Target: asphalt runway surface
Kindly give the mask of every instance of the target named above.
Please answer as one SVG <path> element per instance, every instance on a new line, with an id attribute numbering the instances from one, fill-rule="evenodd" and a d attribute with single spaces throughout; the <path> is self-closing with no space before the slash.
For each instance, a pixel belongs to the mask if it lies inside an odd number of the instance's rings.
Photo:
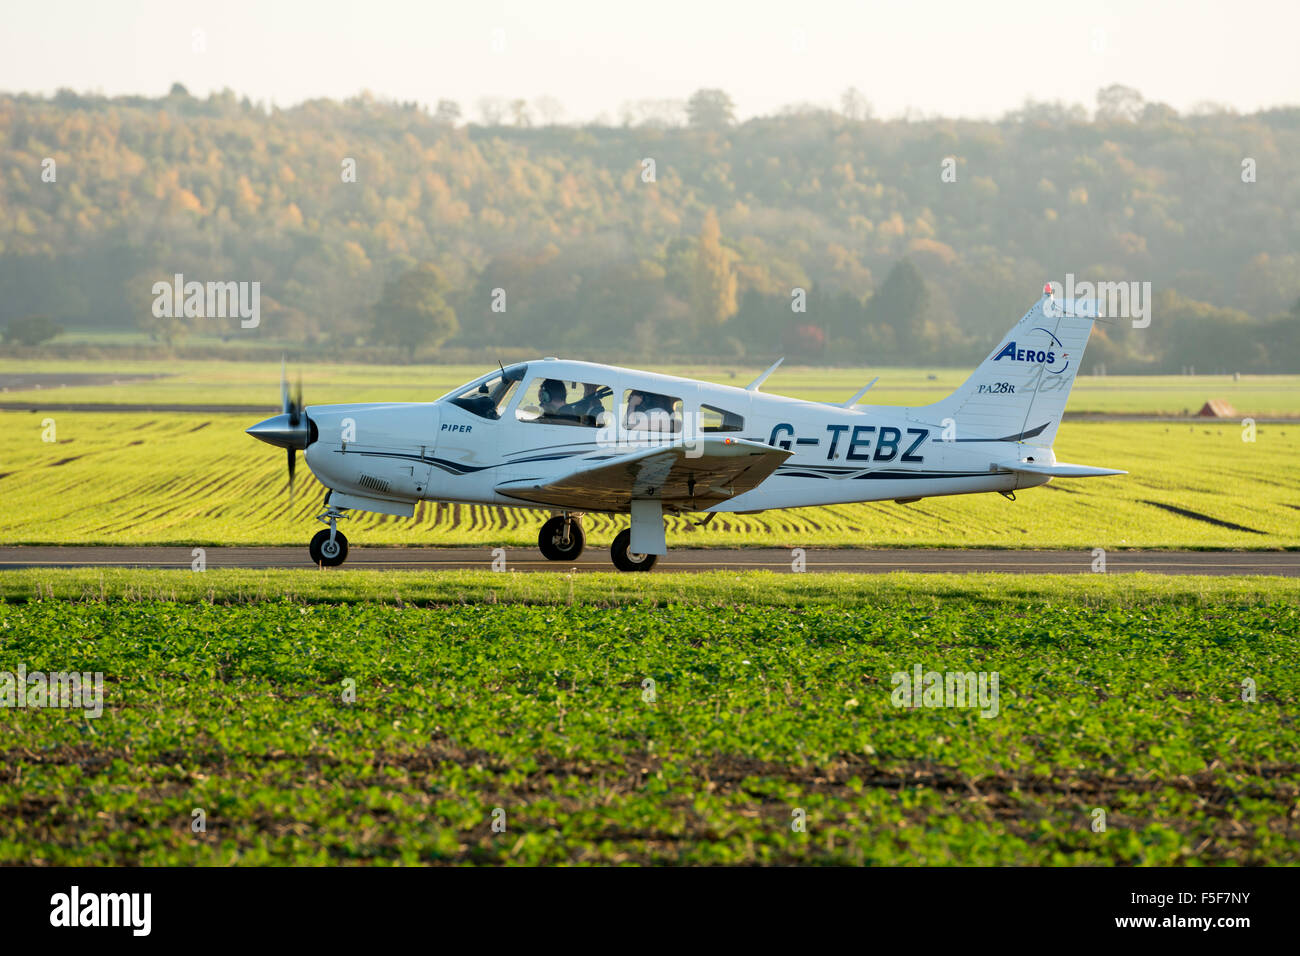
<path id="1" fill-rule="evenodd" d="M 807 573 L 845 572 L 864 573 L 913 572 L 1093 573 L 1094 556 L 1090 550 L 807 549 L 802 556 Z M 1105 556 L 1107 573 L 1201 574 L 1206 575 L 1277 575 L 1300 578 L 1300 552 L 1190 551 L 1108 551 Z M 0 548 L 0 570 L 39 567 L 105 567 L 190 568 L 194 559 L 190 547 L 116 547 L 34 546 Z M 492 568 L 493 548 L 429 548 L 365 547 L 354 544 L 342 569 L 458 570 Z M 654 571 L 764 570 L 789 573 L 795 570 L 795 555 L 788 549 L 677 549 L 660 558 Z M 295 547 L 206 547 L 204 559 L 208 568 L 311 568 L 306 544 Z M 506 569 L 532 572 L 613 571 L 607 548 L 590 546 L 576 562 L 549 562 L 533 548 L 505 548 Z"/>

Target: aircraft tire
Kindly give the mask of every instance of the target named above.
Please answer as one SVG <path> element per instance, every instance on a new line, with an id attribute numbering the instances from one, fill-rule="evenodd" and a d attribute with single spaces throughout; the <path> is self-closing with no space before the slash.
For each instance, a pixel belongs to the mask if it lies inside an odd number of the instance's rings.
<path id="1" fill-rule="evenodd" d="M 539 533 L 538 545 L 542 556 L 551 561 L 575 561 L 581 554 L 585 545 L 585 535 L 578 519 L 556 516 L 545 522 Z M 566 547 L 563 541 L 566 521 L 569 523 L 569 543 Z"/>
<path id="2" fill-rule="evenodd" d="M 611 547 L 611 554 L 613 562 L 617 569 L 624 572 L 650 571 L 656 562 L 659 555 L 649 554 L 637 554 L 629 551 L 631 536 L 631 529 L 625 529 L 616 536 Z"/>
<path id="3" fill-rule="evenodd" d="M 340 532 L 336 532 L 334 542 L 329 541 L 330 531 L 326 529 L 317 533 L 311 540 L 309 547 L 309 553 L 313 562 L 319 566 L 332 567 L 341 565 L 346 559 L 348 552 L 348 543 L 346 537 Z"/>

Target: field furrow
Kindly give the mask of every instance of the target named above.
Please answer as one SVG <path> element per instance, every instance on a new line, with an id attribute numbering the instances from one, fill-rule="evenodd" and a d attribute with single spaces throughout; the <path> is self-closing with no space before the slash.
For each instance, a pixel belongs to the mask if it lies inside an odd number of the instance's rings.
<path id="1" fill-rule="evenodd" d="M 720 514 L 704 529 L 694 526 L 695 515 L 668 521 L 669 542 L 697 546 L 908 546 L 1296 548 L 1300 540 L 1300 425 L 1261 425 L 1253 442 L 1243 442 L 1239 424 L 1080 423 L 1065 425 L 1057 441 L 1058 458 L 1128 469 L 1132 474 L 1116 479 L 1067 481 L 1020 492 L 1015 503 L 994 494 L 927 499 L 903 505 L 891 501 L 774 511 L 754 515 Z M 248 439 L 244 416 L 180 413 L 161 418 L 144 414 L 59 413 L 57 442 L 41 442 L 40 419 L 27 413 L 0 412 L 0 492 L 7 506 L 0 514 L 0 543 L 215 544 L 297 544 L 310 537 L 326 490 L 300 459 L 291 504 L 283 452 Z M 533 547 L 546 510 L 423 502 L 414 518 L 351 514 L 345 527 L 354 544 L 494 545 Z M 605 546 L 628 519 L 592 514 L 584 519 L 590 545 Z"/>

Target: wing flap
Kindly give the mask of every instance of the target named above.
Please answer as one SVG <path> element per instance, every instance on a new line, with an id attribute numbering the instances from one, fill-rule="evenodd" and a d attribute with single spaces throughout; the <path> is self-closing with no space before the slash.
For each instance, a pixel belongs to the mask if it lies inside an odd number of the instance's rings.
<path id="1" fill-rule="evenodd" d="M 632 500 L 657 499 L 669 510 L 700 511 L 759 486 L 792 452 L 743 439 L 708 438 L 631 451 L 613 461 L 592 465 L 556 479 L 525 478 L 508 480 L 495 487 L 501 495 L 553 507 L 584 511 L 629 512 Z"/>

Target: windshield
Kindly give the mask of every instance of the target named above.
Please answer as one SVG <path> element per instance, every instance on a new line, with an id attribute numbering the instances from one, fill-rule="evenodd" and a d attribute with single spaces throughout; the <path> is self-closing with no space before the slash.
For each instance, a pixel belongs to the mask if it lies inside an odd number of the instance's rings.
<path id="1" fill-rule="evenodd" d="M 478 416 L 492 420 L 499 419 L 502 411 L 510 400 L 526 372 L 527 366 L 521 364 L 504 369 L 474 382 L 458 392 L 450 399 L 452 403 Z"/>

